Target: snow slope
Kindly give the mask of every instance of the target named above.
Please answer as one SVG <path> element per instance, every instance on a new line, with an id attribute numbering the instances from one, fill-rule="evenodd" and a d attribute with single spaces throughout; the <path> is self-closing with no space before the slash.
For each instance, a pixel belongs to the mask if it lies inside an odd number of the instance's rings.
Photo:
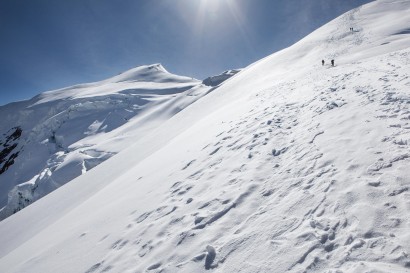
<path id="1" fill-rule="evenodd" d="M 272 55 L 246 68 L 211 93 L 190 105 L 139 139 L 131 146 L 28 207 L 0 223 L 0 272 L 314 272 L 410 272 L 410 201 L 409 143 L 410 139 L 410 37 L 408 33 L 410 18 L 410 1 L 376 1 L 347 13 L 314 32 L 293 46 Z M 336 67 L 321 66 L 320 59 L 336 58 Z M 356 32 L 348 32 L 353 26 Z"/>
<path id="2" fill-rule="evenodd" d="M 210 87 L 203 86 L 199 80 L 170 74 L 159 64 L 154 65 L 137 67 L 104 81 L 78 85 L 58 90 L 43 93 L 30 100 L 11 104 L 0 108 L 0 112 L 3 119 L 0 125 L 0 132 L 4 132 L 4 140 L 0 140 L 0 220 L 5 218 L 94 167 L 130 145 L 136 140 L 187 106 L 211 91 Z"/>

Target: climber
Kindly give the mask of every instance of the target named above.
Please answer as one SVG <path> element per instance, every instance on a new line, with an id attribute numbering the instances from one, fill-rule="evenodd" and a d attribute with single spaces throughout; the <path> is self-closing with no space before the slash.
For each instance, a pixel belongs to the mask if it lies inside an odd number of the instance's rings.
<path id="1" fill-rule="evenodd" d="M 324 66 L 325 62 L 326 61 L 322 60 L 322 66 Z"/>
<path id="2" fill-rule="evenodd" d="M 332 58 L 331 62 L 331 65 L 334 66 L 334 60 Z"/>

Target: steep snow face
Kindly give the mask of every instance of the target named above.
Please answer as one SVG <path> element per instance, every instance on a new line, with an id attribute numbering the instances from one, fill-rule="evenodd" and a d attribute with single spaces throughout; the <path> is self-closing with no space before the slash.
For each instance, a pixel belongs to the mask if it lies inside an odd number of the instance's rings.
<path id="1" fill-rule="evenodd" d="M 4 132 L 4 139 L 0 141 L 0 220 L 28 205 L 76 177 L 86 172 L 123 149 L 148 132 L 208 92 L 210 88 L 203 85 L 197 80 L 168 73 L 160 64 L 147 66 L 137 67 L 112 78 L 99 82 L 80 85 L 43 93 L 28 101 L 10 104 L 0 108 L 0 112 L 3 119 L 0 126 L 0 132 Z"/>
<path id="2" fill-rule="evenodd" d="M 343 15 L 286 50 L 274 54 L 250 66 L 211 93 L 187 107 L 136 141 L 133 145 L 81 176 L 0 223 L 0 271 L 11 272 L 309 272 L 410 272 L 409 170 L 410 156 L 410 36 L 404 30 L 408 27 L 409 1 L 377 1 Z M 328 57 L 335 58 L 336 67 L 329 66 Z M 321 65 L 321 59 L 326 59 L 326 66 Z"/>

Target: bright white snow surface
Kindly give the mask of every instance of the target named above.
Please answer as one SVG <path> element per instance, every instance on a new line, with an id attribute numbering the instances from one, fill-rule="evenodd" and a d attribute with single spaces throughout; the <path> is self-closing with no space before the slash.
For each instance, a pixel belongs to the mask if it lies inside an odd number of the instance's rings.
<path id="1" fill-rule="evenodd" d="M 386 272 L 410 272 L 410 170 L 410 47 L 410 1 L 376 1 L 347 13 L 326 25 L 291 47 L 268 57 L 248 67 L 215 90 L 164 122 L 160 127 L 135 140 L 134 144 L 81 176 L 0 223 L 0 272 L 313 272 L 339 273 Z M 328 66 L 330 58 L 335 58 L 336 67 Z M 320 59 L 325 59 L 327 64 L 322 67 Z"/>

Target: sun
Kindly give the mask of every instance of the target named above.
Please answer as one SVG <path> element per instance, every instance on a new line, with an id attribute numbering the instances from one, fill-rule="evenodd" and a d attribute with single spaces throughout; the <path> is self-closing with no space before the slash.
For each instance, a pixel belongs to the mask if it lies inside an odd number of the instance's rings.
<path id="1" fill-rule="evenodd" d="M 210 11 L 214 11 L 218 10 L 220 6 L 222 1 L 226 1 L 224 0 L 200 0 L 200 5 L 201 9 Z"/>
<path id="2" fill-rule="evenodd" d="M 225 0 L 200 0 L 200 2 L 205 4 L 212 5 L 218 4 L 223 1 Z"/>
<path id="3" fill-rule="evenodd" d="M 229 27 L 233 32 L 238 30 L 243 39 L 243 41 L 251 47 L 249 31 L 247 28 L 247 21 L 239 1 L 235 0 L 196 0 L 196 10 L 193 25 L 194 34 L 193 39 L 202 39 L 206 34 L 214 31 L 218 32 L 223 24 L 225 31 L 229 31 Z M 227 38 L 230 35 L 226 35 Z"/>

